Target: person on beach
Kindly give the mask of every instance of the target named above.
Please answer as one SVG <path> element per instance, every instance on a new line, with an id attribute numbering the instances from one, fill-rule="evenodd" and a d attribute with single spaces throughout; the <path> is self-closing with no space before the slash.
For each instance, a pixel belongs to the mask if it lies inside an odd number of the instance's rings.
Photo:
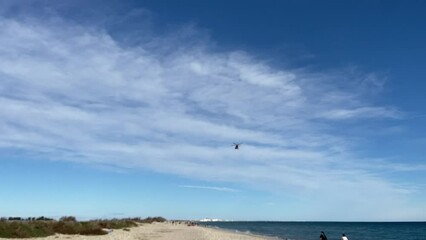
<path id="1" fill-rule="evenodd" d="M 342 240 L 348 240 L 348 239 L 345 234 L 346 233 L 343 233 L 341 239 Z"/>
<path id="2" fill-rule="evenodd" d="M 324 232 L 322 231 L 321 230 L 320 239 L 321 240 L 327 240 L 327 238 Z"/>

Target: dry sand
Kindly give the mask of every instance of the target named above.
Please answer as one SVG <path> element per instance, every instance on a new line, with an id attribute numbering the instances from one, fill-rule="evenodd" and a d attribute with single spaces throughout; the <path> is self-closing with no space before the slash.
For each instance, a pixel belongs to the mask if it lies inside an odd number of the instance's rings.
<path id="1" fill-rule="evenodd" d="M 114 230 L 110 233 L 106 235 L 96 236 L 68 235 L 57 234 L 55 235 L 43 238 L 35 238 L 38 240 L 61 240 L 65 239 L 76 240 L 81 240 L 85 239 L 90 240 L 161 240 L 261 240 L 272 239 L 266 237 L 230 232 L 211 228 L 195 226 L 188 226 L 184 224 L 158 223 L 151 224 L 142 224 L 137 227 L 127 228 L 131 231 L 126 231 L 122 229 L 118 230 Z"/>

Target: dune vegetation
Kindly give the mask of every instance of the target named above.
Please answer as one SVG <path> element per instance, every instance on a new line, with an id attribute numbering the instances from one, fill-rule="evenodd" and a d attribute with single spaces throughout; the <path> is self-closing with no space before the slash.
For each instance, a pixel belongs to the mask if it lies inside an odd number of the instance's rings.
<path id="1" fill-rule="evenodd" d="M 17 217 L 3 218 L 0 219 L 0 238 L 19 238 L 42 237 L 53 235 L 56 233 L 65 234 L 94 235 L 103 235 L 109 233 L 105 230 L 112 229 L 127 229 L 136 226 L 141 223 L 163 222 L 167 220 L 161 217 L 149 217 L 144 219 L 140 218 L 110 219 L 99 219 L 87 221 L 77 221 L 75 217 L 69 216 L 61 218 L 58 220 L 42 217 L 36 218 L 21 218 Z"/>

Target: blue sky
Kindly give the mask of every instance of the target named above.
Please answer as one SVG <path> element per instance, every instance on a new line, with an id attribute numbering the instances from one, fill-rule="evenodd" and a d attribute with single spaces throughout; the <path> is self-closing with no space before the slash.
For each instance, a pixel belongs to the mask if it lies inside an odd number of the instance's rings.
<path id="1" fill-rule="evenodd" d="M 51 216 L 74 215 L 80 218 L 147 216 L 159 215 L 172 219 L 198 219 L 206 217 L 236 220 L 319 220 L 364 221 L 426 220 L 426 213 L 425 112 L 426 38 L 426 3 L 417 1 L 213 1 L 0 1 L 0 177 L 0 216 Z M 235 152 L 232 142 L 243 142 L 241 149 Z"/>

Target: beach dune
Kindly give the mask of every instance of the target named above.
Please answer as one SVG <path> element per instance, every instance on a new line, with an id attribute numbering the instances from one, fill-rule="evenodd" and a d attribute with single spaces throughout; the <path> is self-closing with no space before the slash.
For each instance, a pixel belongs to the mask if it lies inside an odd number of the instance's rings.
<path id="1" fill-rule="evenodd" d="M 96 236 L 68 235 L 58 234 L 43 238 L 37 238 L 37 240 L 43 239 L 48 240 L 54 240 L 52 239 L 60 240 L 64 239 L 73 240 L 80 240 L 84 239 L 91 240 L 162 240 L 259 240 L 272 239 L 266 237 L 233 232 L 205 227 L 195 226 L 189 226 L 185 224 L 159 223 L 154 223 L 150 224 L 141 224 L 136 227 L 129 228 L 126 230 L 122 229 L 114 230 L 106 235 Z M 0 238 L 1 240 L 6 238 Z"/>

